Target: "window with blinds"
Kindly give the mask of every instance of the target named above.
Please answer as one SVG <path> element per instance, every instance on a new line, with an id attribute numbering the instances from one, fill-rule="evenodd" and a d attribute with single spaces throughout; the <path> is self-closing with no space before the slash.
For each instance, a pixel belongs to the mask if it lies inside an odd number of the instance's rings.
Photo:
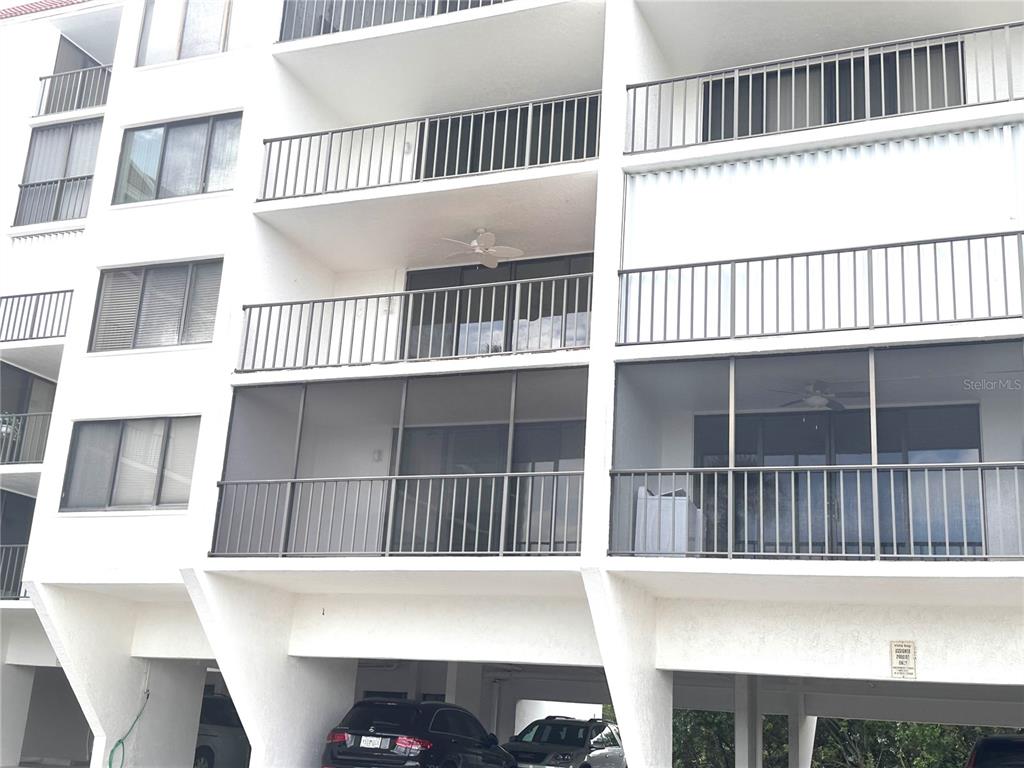
<path id="1" fill-rule="evenodd" d="M 84 218 L 87 214 L 102 118 L 34 128 L 32 134 L 14 222 L 15 226 Z"/>
<path id="2" fill-rule="evenodd" d="M 145 508 L 188 504 L 200 418 L 195 417 L 155 418 L 112 421 L 78 422 L 74 426 L 61 507 L 66 510 L 121 508 Z"/>
<path id="3" fill-rule="evenodd" d="M 222 267 L 221 260 L 106 270 L 101 274 L 90 352 L 211 342 L 213 334 Z"/>

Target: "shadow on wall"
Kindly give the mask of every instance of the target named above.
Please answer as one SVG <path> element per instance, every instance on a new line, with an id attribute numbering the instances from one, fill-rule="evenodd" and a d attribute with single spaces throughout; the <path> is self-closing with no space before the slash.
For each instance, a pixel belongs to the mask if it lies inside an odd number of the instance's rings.
<path id="1" fill-rule="evenodd" d="M 57 667 L 38 667 L 35 671 L 28 716 L 22 751 L 21 765 L 51 765 L 55 764 L 88 765 L 92 744 L 92 734 L 63 670 Z"/>

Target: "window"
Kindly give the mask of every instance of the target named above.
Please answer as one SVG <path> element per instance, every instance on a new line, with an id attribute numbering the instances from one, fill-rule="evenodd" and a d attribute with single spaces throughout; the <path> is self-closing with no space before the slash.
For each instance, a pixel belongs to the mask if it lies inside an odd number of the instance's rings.
<path id="1" fill-rule="evenodd" d="M 865 119 L 866 115 L 876 117 L 963 105 L 966 91 L 963 68 L 963 52 L 960 43 L 926 45 L 904 50 L 869 55 L 866 79 L 864 55 L 860 53 L 823 62 L 804 61 L 782 65 L 778 70 L 710 78 L 702 82 L 702 142 L 734 138 L 734 131 L 741 137 Z"/>
<path id="2" fill-rule="evenodd" d="M 200 419 L 196 417 L 180 417 L 86 422 L 79 422 L 74 425 L 61 509 L 100 509 L 122 507 L 154 507 L 186 504 L 188 500 Z"/>
<path id="3" fill-rule="evenodd" d="M 229 0 L 147 0 L 137 60 L 137 66 L 153 64 L 220 52 L 225 49 L 229 11 Z"/>
<path id="4" fill-rule="evenodd" d="M 102 273 L 90 351 L 102 351 L 200 343 L 212 341 L 220 282 L 222 261 L 213 261 L 108 270 Z"/>
<path id="5" fill-rule="evenodd" d="M 119 204 L 221 191 L 231 188 L 237 154 L 241 115 L 237 113 L 132 129 L 125 132 L 113 203 Z"/>
<path id="6" fill-rule="evenodd" d="M 94 168 L 102 120 L 98 119 L 41 127 L 33 129 L 14 225 L 22 225 L 82 218 L 87 214 Z"/>

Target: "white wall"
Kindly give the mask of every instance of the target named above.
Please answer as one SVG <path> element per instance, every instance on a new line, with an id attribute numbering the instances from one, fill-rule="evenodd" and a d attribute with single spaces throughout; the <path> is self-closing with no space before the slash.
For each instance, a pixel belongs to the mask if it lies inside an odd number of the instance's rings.
<path id="1" fill-rule="evenodd" d="M 626 268 L 723 260 L 1004 231 L 1019 227 L 1023 216 L 1020 192 L 1022 183 L 1021 124 L 734 162 L 629 176 L 623 263 Z M 971 193 L 962 194 L 967 182 Z"/>

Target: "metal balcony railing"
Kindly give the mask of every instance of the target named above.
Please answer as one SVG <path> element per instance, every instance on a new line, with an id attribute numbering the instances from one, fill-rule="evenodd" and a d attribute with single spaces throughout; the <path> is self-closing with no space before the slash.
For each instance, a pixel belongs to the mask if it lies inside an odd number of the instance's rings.
<path id="1" fill-rule="evenodd" d="M 589 342 L 592 277 L 589 273 L 488 284 L 313 301 L 244 306 L 245 321 L 239 371 L 307 368 L 498 354 L 509 352 L 541 351 L 587 347 Z"/>
<path id="2" fill-rule="evenodd" d="M 37 182 L 19 184 L 20 192 L 14 226 L 49 222 L 71 220 L 83 218 L 87 215 L 93 175 L 70 177 Z"/>
<path id="3" fill-rule="evenodd" d="M 43 460 L 51 417 L 51 413 L 39 413 L 17 414 L 0 413 L 0 464 L 38 463 Z"/>
<path id="4" fill-rule="evenodd" d="M 0 544 L 0 599 L 18 599 L 28 596 L 22 585 L 22 576 L 27 550 L 27 544 L 12 545 L 8 544 Z"/>
<path id="5" fill-rule="evenodd" d="M 398 22 L 441 15 L 458 11 L 497 5 L 510 0 L 285 0 L 280 35 L 280 42 L 337 32 L 354 30 Z"/>
<path id="6" fill-rule="evenodd" d="M 0 342 L 58 338 L 66 335 L 73 291 L 69 290 L 5 296 L 0 296 Z"/>
<path id="7" fill-rule="evenodd" d="M 220 555 L 490 555 L 579 554 L 582 513 L 582 472 L 536 472 L 429 476 L 401 476 L 222 482 L 212 553 Z"/>
<path id="8" fill-rule="evenodd" d="M 721 469 L 643 469 L 612 472 L 612 505 L 611 554 L 745 557 L 919 559 L 983 559 L 1024 557 L 1024 462 L 1003 463 L 812 466 Z"/>
<path id="9" fill-rule="evenodd" d="M 627 91 L 626 153 L 634 153 L 888 117 L 896 115 L 1024 98 L 1024 21 L 1014 23 L 848 49 L 628 86 Z"/>
<path id="10" fill-rule="evenodd" d="M 1024 240 L 1019 232 L 949 239 L 920 241 L 753 259 L 625 270 L 620 272 L 619 344 L 625 344 L 774 335 L 1016 317 L 1024 315 Z"/>
<path id="11" fill-rule="evenodd" d="M 46 115 L 105 105 L 108 93 L 111 74 L 111 69 L 108 65 L 81 69 L 39 77 L 42 85 L 37 115 Z"/>
<path id="12" fill-rule="evenodd" d="M 450 113 L 379 124 L 266 140 L 261 200 L 281 199 L 545 165 L 595 158 L 598 151 L 600 94 L 588 93 L 464 112 Z"/>

